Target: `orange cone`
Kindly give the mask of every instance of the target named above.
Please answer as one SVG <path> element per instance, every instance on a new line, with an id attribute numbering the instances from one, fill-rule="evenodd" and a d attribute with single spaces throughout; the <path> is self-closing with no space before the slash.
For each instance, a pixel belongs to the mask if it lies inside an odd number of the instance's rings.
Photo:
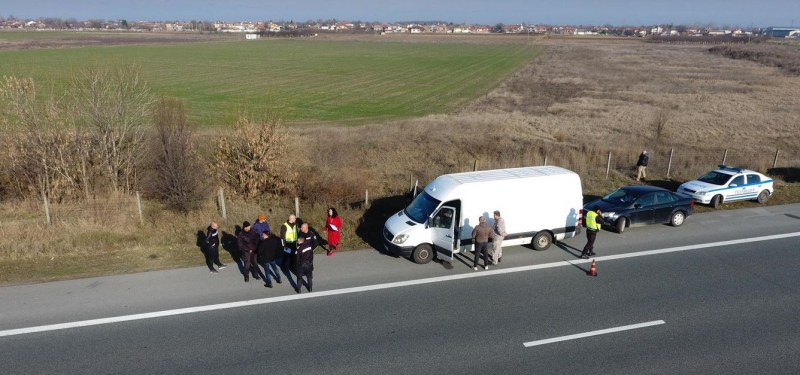
<path id="1" fill-rule="evenodd" d="M 588 276 L 598 276 L 597 273 L 596 266 L 596 262 L 593 258 L 590 269 L 587 273 Z"/>

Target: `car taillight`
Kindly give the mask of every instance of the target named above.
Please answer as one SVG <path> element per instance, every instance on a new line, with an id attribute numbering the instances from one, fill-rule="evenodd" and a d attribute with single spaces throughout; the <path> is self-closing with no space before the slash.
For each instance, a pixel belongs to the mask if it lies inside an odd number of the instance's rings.
<path id="1" fill-rule="evenodd" d="M 693 198 L 690 202 L 690 208 L 692 208 L 693 210 L 695 203 L 694 199 Z"/>
<path id="2" fill-rule="evenodd" d="M 585 210 L 581 209 L 579 211 L 578 226 L 582 226 L 583 223 L 584 211 Z"/>

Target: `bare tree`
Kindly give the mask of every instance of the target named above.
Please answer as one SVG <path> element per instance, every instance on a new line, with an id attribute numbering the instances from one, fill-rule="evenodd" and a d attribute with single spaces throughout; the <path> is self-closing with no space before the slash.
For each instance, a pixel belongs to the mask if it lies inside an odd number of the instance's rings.
<path id="1" fill-rule="evenodd" d="M 124 64 L 116 66 L 89 66 L 73 80 L 73 93 L 78 102 L 76 106 L 82 117 L 81 121 L 91 133 L 93 150 L 97 153 L 97 160 L 104 170 L 110 189 L 117 193 L 120 189 L 129 191 L 135 182 L 135 168 L 142 153 L 146 128 L 151 119 L 151 109 L 155 99 L 150 90 L 142 78 L 140 69 L 137 65 Z"/>
<path id="2" fill-rule="evenodd" d="M 199 207 L 203 199 L 208 193 L 207 184 L 204 179 L 202 162 L 198 156 L 194 143 L 194 130 L 188 120 L 188 111 L 184 101 L 173 98 L 162 98 L 157 103 L 154 109 L 154 116 L 155 129 L 149 143 L 148 153 L 149 157 L 146 163 L 144 183 L 145 192 L 149 195 L 159 199 L 169 207 L 181 212 L 188 212 Z"/>

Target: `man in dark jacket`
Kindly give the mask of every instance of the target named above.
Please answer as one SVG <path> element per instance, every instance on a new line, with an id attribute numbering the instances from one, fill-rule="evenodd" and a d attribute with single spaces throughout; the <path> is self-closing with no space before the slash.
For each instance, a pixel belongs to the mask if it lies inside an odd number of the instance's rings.
<path id="1" fill-rule="evenodd" d="M 313 258 L 314 256 L 312 244 L 303 237 L 302 236 L 298 238 L 297 245 L 297 265 L 296 269 L 297 281 L 295 289 L 296 293 L 301 293 L 301 287 L 303 284 L 302 276 L 306 276 L 306 286 L 308 291 L 312 292 L 313 266 Z"/>
<path id="2" fill-rule="evenodd" d="M 309 242 L 313 251 L 318 245 L 318 240 L 316 234 L 310 230 L 308 223 L 302 223 L 300 227 L 300 231 L 298 234 L 298 238 L 304 238 L 306 242 Z"/>
<path id="3" fill-rule="evenodd" d="M 272 288 L 272 285 L 270 277 L 274 278 L 277 283 L 281 284 L 280 273 L 277 262 L 278 257 L 282 250 L 282 242 L 276 237 L 271 235 L 270 231 L 266 231 L 262 233 L 260 241 L 257 248 L 257 254 L 258 262 L 264 270 L 263 275 L 266 287 Z"/>
<path id="4" fill-rule="evenodd" d="M 203 250 L 207 266 L 212 274 L 218 272 L 214 265 L 222 269 L 226 268 L 226 265 L 222 264 L 219 259 L 219 244 L 218 227 L 217 223 L 213 222 L 207 227 L 206 237 L 203 246 Z"/>
<path id="5" fill-rule="evenodd" d="M 479 224 L 473 229 L 472 236 L 475 251 L 473 265 L 473 269 L 477 271 L 478 260 L 481 255 L 484 261 L 484 269 L 488 271 L 488 244 L 489 238 L 493 231 L 492 227 L 487 223 L 485 217 L 481 216 L 479 219 Z"/>
<path id="6" fill-rule="evenodd" d="M 643 150 L 639 157 L 636 165 L 637 167 L 637 176 L 636 181 L 638 181 L 646 179 L 646 168 L 649 162 L 649 158 L 647 150 Z"/>
<path id="7" fill-rule="evenodd" d="M 245 221 L 242 226 L 243 230 L 238 235 L 237 240 L 237 244 L 242 257 L 244 267 L 243 268 L 244 281 L 249 283 L 249 276 L 251 272 L 256 280 L 261 278 L 257 275 L 256 250 L 256 246 L 258 239 L 249 222 Z"/>

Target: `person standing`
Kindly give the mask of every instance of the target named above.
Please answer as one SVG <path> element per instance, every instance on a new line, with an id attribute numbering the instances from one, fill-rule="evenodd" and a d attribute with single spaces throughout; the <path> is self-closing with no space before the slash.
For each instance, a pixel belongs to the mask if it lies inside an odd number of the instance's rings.
<path id="1" fill-rule="evenodd" d="M 256 261 L 256 246 L 258 239 L 255 234 L 250 223 L 246 220 L 242 225 L 242 229 L 237 238 L 237 244 L 242 257 L 244 281 L 249 283 L 249 276 L 252 272 L 254 279 L 260 279 L 256 271 L 257 264 Z"/>
<path id="2" fill-rule="evenodd" d="M 342 220 L 335 208 L 331 207 L 328 211 L 328 215 L 326 221 L 323 231 L 327 233 L 328 248 L 327 252 L 327 256 L 332 256 L 335 251 L 339 251 L 340 235 Z"/>
<path id="3" fill-rule="evenodd" d="M 595 255 L 593 248 L 597 234 L 600 230 L 603 223 L 602 213 L 599 206 L 594 206 L 591 211 L 587 212 L 585 221 L 587 242 L 582 251 L 581 258 L 587 259 L 591 256 Z"/>
<path id="4" fill-rule="evenodd" d="M 220 243 L 218 233 L 218 224 L 215 222 L 211 222 L 207 228 L 206 237 L 204 243 L 203 250 L 206 262 L 207 265 L 211 273 L 218 273 L 214 266 L 215 265 L 220 269 L 226 268 L 226 265 L 221 263 L 219 259 L 219 245 Z"/>
<path id="5" fill-rule="evenodd" d="M 300 226 L 300 231 L 298 234 L 298 238 L 304 238 L 307 243 L 311 246 L 312 250 L 318 246 L 318 240 L 316 234 L 312 231 L 307 223 L 302 223 Z"/>
<path id="6" fill-rule="evenodd" d="M 261 238 L 262 233 L 271 231 L 269 224 L 266 219 L 266 216 L 262 213 L 258 215 L 257 219 L 253 225 L 253 229 L 256 234 L 257 238 Z"/>
<path id="7" fill-rule="evenodd" d="M 646 178 L 646 170 L 649 160 L 649 158 L 647 150 L 643 150 L 639 157 L 636 165 L 637 167 L 637 176 L 636 181 L 645 180 Z"/>
<path id="8" fill-rule="evenodd" d="M 493 244 L 492 253 L 492 263 L 496 265 L 501 262 L 502 254 L 502 243 L 505 237 L 507 236 L 505 220 L 502 218 L 499 210 L 495 210 L 493 214 L 494 220 L 494 224 L 492 232 L 492 240 Z"/>
<path id="9" fill-rule="evenodd" d="M 280 273 L 277 263 L 278 256 L 282 251 L 282 242 L 276 237 L 271 235 L 270 231 L 266 231 L 261 234 L 261 239 L 259 242 L 257 249 L 257 259 L 263 270 L 263 279 L 265 282 L 265 287 L 272 288 L 271 278 L 274 278 L 277 283 L 281 283 Z"/>
<path id="10" fill-rule="evenodd" d="M 290 270 L 292 259 L 296 249 L 296 243 L 298 236 L 298 229 L 296 223 L 296 217 L 294 214 L 290 214 L 286 222 L 281 227 L 280 236 L 284 250 L 282 255 L 281 266 L 284 270 Z"/>
<path id="11" fill-rule="evenodd" d="M 303 284 L 303 276 L 305 276 L 306 280 L 305 284 L 308 292 L 312 292 L 313 272 L 313 256 L 314 256 L 312 243 L 302 236 L 298 238 L 297 245 L 297 260 L 296 262 L 297 266 L 295 271 L 296 273 L 297 281 L 295 289 L 296 293 L 301 293 L 301 288 Z"/>
<path id="12" fill-rule="evenodd" d="M 479 219 L 479 224 L 472 230 L 472 237 L 475 248 L 475 251 L 473 265 L 473 269 L 477 272 L 477 268 L 479 256 L 483 256 L 484 265 L 484 269 L 488 271 L 488 243 L 489 237 L 492 233 L 493 229 L 486 221 L 485 217 L 481 216 Z"/>

